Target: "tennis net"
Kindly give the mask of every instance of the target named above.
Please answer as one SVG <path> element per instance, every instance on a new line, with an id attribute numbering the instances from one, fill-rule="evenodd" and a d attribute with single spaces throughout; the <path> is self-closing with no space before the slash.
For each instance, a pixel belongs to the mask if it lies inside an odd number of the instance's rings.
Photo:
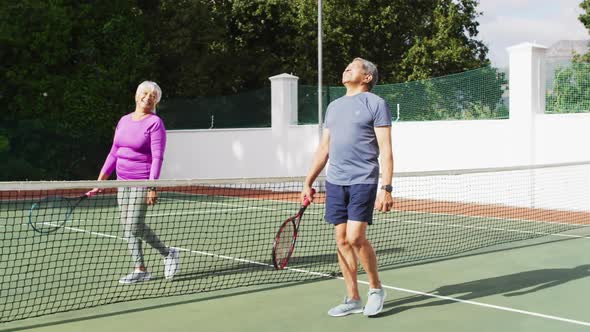
<path id="1" fill-rule="evenodd" d="M 325 179 L 319 179 L 313 186 L 318 190 L 317 199 L 304 214 L 296 249 L 287 269 L 276 271 L 271 262 L 271 252 L 275 234 L 282 222 L 298 210 L 302 178 L 280 178 L 276 179 L 252 179 L 145 181 L 21 182 L 0 184 L 0 322 L 4 322 L 118 302 L 264 284 L 297 282 L 334 276 L 339 274 L 332 227 L 323 222 Z M 517 246 L 530 239 L 574 239 L 587 237 L 590 223 L 590 163 L 567 164 L 509 168 L 410 173 L 397 173 L 394 180 L 394 211 L 387 213 L 376 212 L 368 235 L 376 251 L 381 269 L 468 253 L 478 250 L 495 250 Z M 134 203 L 121 201 L 125 191 L 145 192 L 151 186 L 157 187 L 158 202 L 145 211 L 145 222 L 165 245 L 177 248 L 180 253 L 180 272 L 171 280 L 165 279 L 163 257 L 158 249 L 143 244 L 145 265 L 152 274 L 152 280 L 131 284 L 120 284 L 119 279 L 133 270 L 132 257 L 122 220 L 121 207 L 136 211 Z M 102 187 L 103 193 L 78 202 L 76 198 L 94 187 Z M 138 217 L 129 211 L 125 221 Z M 64 201 L 55 197 L 73 198 Z"/>

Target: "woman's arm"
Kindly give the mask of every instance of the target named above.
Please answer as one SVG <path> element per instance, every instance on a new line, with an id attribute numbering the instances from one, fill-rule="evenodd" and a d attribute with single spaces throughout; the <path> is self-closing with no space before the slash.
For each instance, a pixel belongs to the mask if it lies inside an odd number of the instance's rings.
<path id="1" fill-rule="evenodd" d="M 152 159 L 149 178 L 151 180 L 158 180 L 160 175 L 166 143 L 166 131 L 162 121 L 160 120 L 152 129 L 150 134 L 151 142 L 151 151 Z M 147 204 L 150 205 L 156 204 L 158 198 L 157 191 L 153 190 L 148 190 L 147 197 Z"/>
<path id="2" fill-rule="evenodd" d="M 159 179 L 161 171 L 166 144 L 166 131 L 163 123 L 160 119 L 154 126 L 150 132 L 151 142 L 151 153 L 152 159 L 149 178 L 151 180 L 155 180 Z"/>

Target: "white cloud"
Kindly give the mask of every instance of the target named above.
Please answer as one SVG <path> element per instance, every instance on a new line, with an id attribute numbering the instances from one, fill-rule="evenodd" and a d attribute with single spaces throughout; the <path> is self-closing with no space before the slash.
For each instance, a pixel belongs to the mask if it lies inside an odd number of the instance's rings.
<path id="1" fill-rule="evenodd" d="M 578 17 L 582 11 L 579 7 L 580 0 L 481 0 L 478 8 L 485 13 L 480 17 L 479 38 L 485 42 L 490 49 L 489 56 L 494 66 L 503 67 L 507 66 L 508 59 L 506 48 L 523 42 L 535 42 L 542 45 L 549 46 L 558 41 L 564 39 L 571 40 L 590 39 L 590 35 L 584 26 L 579 22 Z"/>
<path id="2" fill-rule="evenodd" d="M 494 17 L 500 14 L 509 14 L 510 12 L 519 11 L 530 6 L 534 2 L 530 0 L 480 0 L 478 7 L 479 11 L 484 13 L 484 17 Z"/>

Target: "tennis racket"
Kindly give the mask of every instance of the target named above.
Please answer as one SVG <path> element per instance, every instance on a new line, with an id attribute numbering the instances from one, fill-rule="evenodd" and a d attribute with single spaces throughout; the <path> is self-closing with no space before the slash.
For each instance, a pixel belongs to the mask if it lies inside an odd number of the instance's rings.
<path id="1" fill-rule="evenodd" d="M 54 232 L 65 225 L 66 223 L 71 217 L 75 209 L 81 202 L 95 194 L 95 192 L 91 191 L 81 196 L 75 197 L 52 196 L 46 197 L 34 203 L 29 210 L 28 218 L 28 222 L 34 231 L 43 234 L 48 234 Z"/>
<path id="2" fill-rule="evenodd" d="M 288 262 L 294 251 L 299 228 L 303 214 L 311 202 L 308 197 L 305 197 L 303 204 L 295 215 L 289 218 L 282 223 L 275 237 L 272 253 L 272 263 L 277 270 L 283 269 L 287 266 Z M 312 188 L 310 193 L 315 194 L 315 190 Z"/>

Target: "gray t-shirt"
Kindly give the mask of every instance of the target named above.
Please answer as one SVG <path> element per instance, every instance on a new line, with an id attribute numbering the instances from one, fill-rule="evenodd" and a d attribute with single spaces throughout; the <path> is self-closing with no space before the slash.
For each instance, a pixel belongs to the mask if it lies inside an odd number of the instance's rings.
<path id="1" fill-rule="evenodd" d="M 378 161 L 379 149 L 374 127 L 391 126 L 391 114 L 386 102 L 380 97 L 368 91 L 351 96 L 344 96 L 335 100 L 329 104 L 326 113 L 325 127 L 330 130 L 329 165 L 327 173 L 327 180 L 331 183 L 339 185 L 368 184 L 377 184 L 379 177 L 379 165 Z"/>

